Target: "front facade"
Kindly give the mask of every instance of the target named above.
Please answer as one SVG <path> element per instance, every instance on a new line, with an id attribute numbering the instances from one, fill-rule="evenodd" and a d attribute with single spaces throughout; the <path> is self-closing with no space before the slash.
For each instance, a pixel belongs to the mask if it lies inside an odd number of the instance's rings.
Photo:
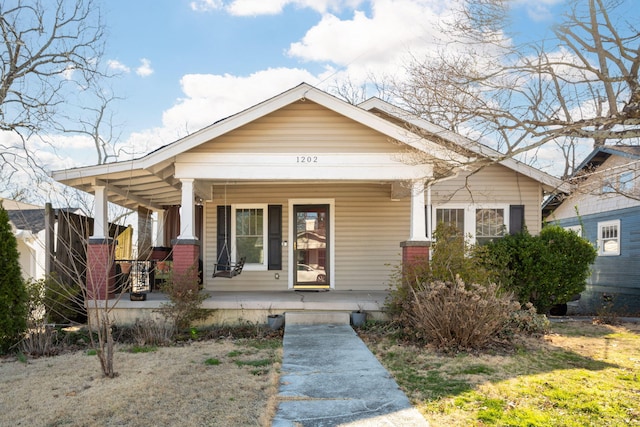
<path id="1" fill-rule="evenodd" d="M 586 314 L 596 314 L 605 310 L 614 310 L 619 314 L 628 314 L 637 315 L 640 311 L 640 273 L 636 263 L 640 258 L 640 189 L 637 184 L 637 178 L 640 171 L 640 146 L 603 146 L 595 149 L 577 170 L 578 183 L 575 189 L 553 212 L 546 220 L 575 231 L 593 243 L 598 252 L 598 256 L 592 268 L 592 273 L 587 282 L 587 286 L 580 299 L 573 304 L 575 312 Z"/>
<path id="2" fill-rule="evenodd" d="M 110 242 L 98 224 L 106 224 L 106 203 L 111 202 L 156 215 L 160 240 L 169 243 L 175 271 L 200 263 L 204 289 L 212 291 L 279 291 L 294 290 L 385 291 L 392 273 L 413 258 L 427 256 L 432 232 L 438 221 L 453 221 L 478 241 L 488 240 L 525 226 L 533 233 L 539 232 L 542 221 L 540 208 L 544 194 L 562 187 L 558 180 L 510 159 L 494 163 L 487 160 L 497 153 L 431 124 L 399 115 L 399 110 L 377 99 L 358 106 L 350 105 L 304 83 L 269 100 L 164 147 L 138 160 L 55 172 L 54 179 L 96 195 L 96 233 L 90 240 L 89 257 L 96 256 L 92 266 L 108 265 Z M 245 263 L 241 274 L 230 279 L 212 276 L 226 265 L 237 263 L 242 257 Z M 108 297 L 108 271 L 104 275 L 94 273 L 97 296 Z"/>

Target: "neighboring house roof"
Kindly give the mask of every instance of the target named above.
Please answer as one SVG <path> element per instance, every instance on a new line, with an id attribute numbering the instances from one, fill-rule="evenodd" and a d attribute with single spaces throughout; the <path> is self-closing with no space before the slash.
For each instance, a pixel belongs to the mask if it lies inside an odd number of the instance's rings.
<path id="1" fill-rule="evenodd" d="M 620 145 L 616 145 L 612 146 L 597 146 L 573 172 L 573 176 L 578 175 L 583 169 L 592 169 L 598 167 L 604 163 L 611 155 L 615 155 L 636 160 L 640 159 L 640 146 Z"/>
<path id="2" fill-rule="evenodd" d="M 520 162 L 476 141 L 474 141 L 461 135 L 420 118 L 396 106 L 378 98 L 372 98 L 358 105 L 359 107 L 372 112 L 378 111 L 406 122 L 423 130 L 437 138 L 441 138 L 475 154 L 489 161 L 498 163 L 506 167 L 542 183 L 546 191 L 550 193 L 559 192 L 565 193 L 569 191 L 569 185 L 561 180 L 524 163 Z"/>
<path id="3" fill-rule="evenodd" d="M 37 233 L 45 228 L 45 209 L 26 209 L 24 210 L 13 210 L 7 211 L 10 220 L 17 229 L 22 230 L 27 230 L 34 234 Z"/>
<path id="4" fill-rule="evenodd" d="M 0 198 L 0 202 L 6 211 L 16 210 L 31 209 L 44 209 L 40 206 L 30 204 L 9 199 Z"/>
<path id="5" fill-rule="evenodd" d="M 58 181 L 91 193 L 93 186 L 100 185 L 108 186 L 110 201 L 132 209 L 139 205 L 154 209 L 173 204 L 180 204 L 181 183 L 175 176 L 175 158 L 182 153 L 243 126 L 300 100 L 309 100 L 395 140 L 426 153 L 432 157 L 462 166 L 470 163 L 478 155 L 488 157 L 498 153 L 451 132 L 444 131 L 425 121 L 420 121 L 418 125 L 432 134 L 432 138 L 410 131 L 402 121 L 406 119 L 406 112 L 395 122 L 359 106 L 352 105 L 310 85 L 304 83 L 241 112 L 218 121 L 207 127 L 134 160 L 56 171 L 51 176 Z M 542 183 L 546 190 L 555 191 L 564 185 L 561 181 L 535 169 L 509 159 L 500 159 L 499 162 Z M 453 150 L 442 143 L 442 139 L 454 145 L 462 145 L 469 150 Z M 380 102 L 372 101 L 364 107 L 386 107 Z M 163 194 L 163 198 L 157 197 L 153 200 L 143 194 Z M 144 192 L 135 190 L 139 186 L 144 188 Z"/>
<path id="6" fill-rule="evenodd" d="M 610 157 L 615 156 L 622 157 L 634 162 L 640 160 L 640 146 L 634 145 L 606 145 L 595 147 L 591 153 L 583 160 L 579 166 L 575 168 L 570 178 L 575 179 L 574 184 L 578 185 L 582 180 L 603 165 Z M 557 208 L 561 206 L 566 198 L 563 194 L 548 198 L 543 205 L 543 218 L 547 218 L 556 211 Z"/>

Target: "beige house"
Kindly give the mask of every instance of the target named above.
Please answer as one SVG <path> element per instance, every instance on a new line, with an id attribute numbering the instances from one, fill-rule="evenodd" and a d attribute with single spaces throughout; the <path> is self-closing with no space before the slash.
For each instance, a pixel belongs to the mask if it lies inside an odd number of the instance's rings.
<path id="1" fill-rule="evenodd" d="M 512 159 L 497 161 L 499 153 L 415 117 L 376 98 L 356 107 L 304 83 L 135 160 L 54 172 L 53 177 L 60 182 L 96 195 L 96 226 L 87 251 L 97 297 L 108 295 L 110 283 L 106 272 L 102 279 L 97 271 L 108 263 L 110 242 L 105 231 L 107 201 L 136 210 L 145 218 L 155 218 L 159 223 L 157 241 L 170 248 L 175 270 L 184 270 L 200 260 L 204 289 L 212 292 L 275 291 L 328 289 L 335 291 L 385 291 L 394 267 L 426 254 L 436 222 L 453 221 L 477 242 L 500 237 L 506 232 L 527 228 L 536 234 L 542 225 L 541 208 L 544 194 L 564 190 L 559 180 Z M 242 273 L 231 279 L 212 276 L 225 265 L 236 263 L 245 257 Z M 152 258 L 159 251 L 146 251 Z M 151 229 L 143 222 L 140 228 Z"/>

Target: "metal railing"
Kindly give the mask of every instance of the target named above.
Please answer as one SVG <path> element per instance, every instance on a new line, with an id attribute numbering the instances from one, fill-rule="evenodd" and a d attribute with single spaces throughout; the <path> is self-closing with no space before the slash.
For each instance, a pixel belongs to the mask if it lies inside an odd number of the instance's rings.
<path id="1" fill-rule="evenodd" d="M 159 261 L 151 260 L 116 260 L 116 290 L 119 292 L 151 292 L 158 289 L 162 280 L 166 279 L 166 275 L 168 271 Z M 164 267 L 160 269 L 157 267 Z"/>

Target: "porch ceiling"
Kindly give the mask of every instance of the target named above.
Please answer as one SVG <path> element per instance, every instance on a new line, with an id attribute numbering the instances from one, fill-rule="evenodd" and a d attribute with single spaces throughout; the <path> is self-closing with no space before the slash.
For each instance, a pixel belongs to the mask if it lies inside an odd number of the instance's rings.
<path id="1" fill-rule="evenodd" d="M 59 182 L 91 194 L 94 194 L 94 186 L 105 186 L 109 202 L 134 210 L 141 206 L 154 210 L 160 210 L 167 206 L 180 205 L 182 201 L 181 189 L 182 185 L 179 179 L 174 176 L 175 168 L 172 164 L 161 170 L 155 171 L 140 168 L 100 173 L 89 176 L 73 175 L 74 170 L 68 170 L 64 179 L 59 175 L 55 177 Z M 348 181 L 352 183 L 377 181 L 381 184 L 390 185 L 393 193 L 399 198 L 408 196 L 404 180 L 366 179 L 330 179 L 243 179 L 196 179 L 194 185 L 195 197 L 204 200 L 209 200 L 212 195 L 213 185 L 271 185 L 275 184 L 318 183 L 329 184 L 338 183 L 343 184 Z"/>
<path id="2" fill-rule="evenodd" d="M 73 174 L 74 170 L 68 170 L 64 178 L 55 177 L 58 181 L 88 193 L 94 194 L 93 187 L 102 185 L 106 188 L 108 200 L 113 203 L 131 209 L 135 209 L 140 205 L 151 209 L 158 210 L 164 206 L 181 204 L 181 183 L 174 175 L 174 165 L 172 163 L 154 170 L 130 168 L 126 170 L 117 170 L 90 175 Z"/>

